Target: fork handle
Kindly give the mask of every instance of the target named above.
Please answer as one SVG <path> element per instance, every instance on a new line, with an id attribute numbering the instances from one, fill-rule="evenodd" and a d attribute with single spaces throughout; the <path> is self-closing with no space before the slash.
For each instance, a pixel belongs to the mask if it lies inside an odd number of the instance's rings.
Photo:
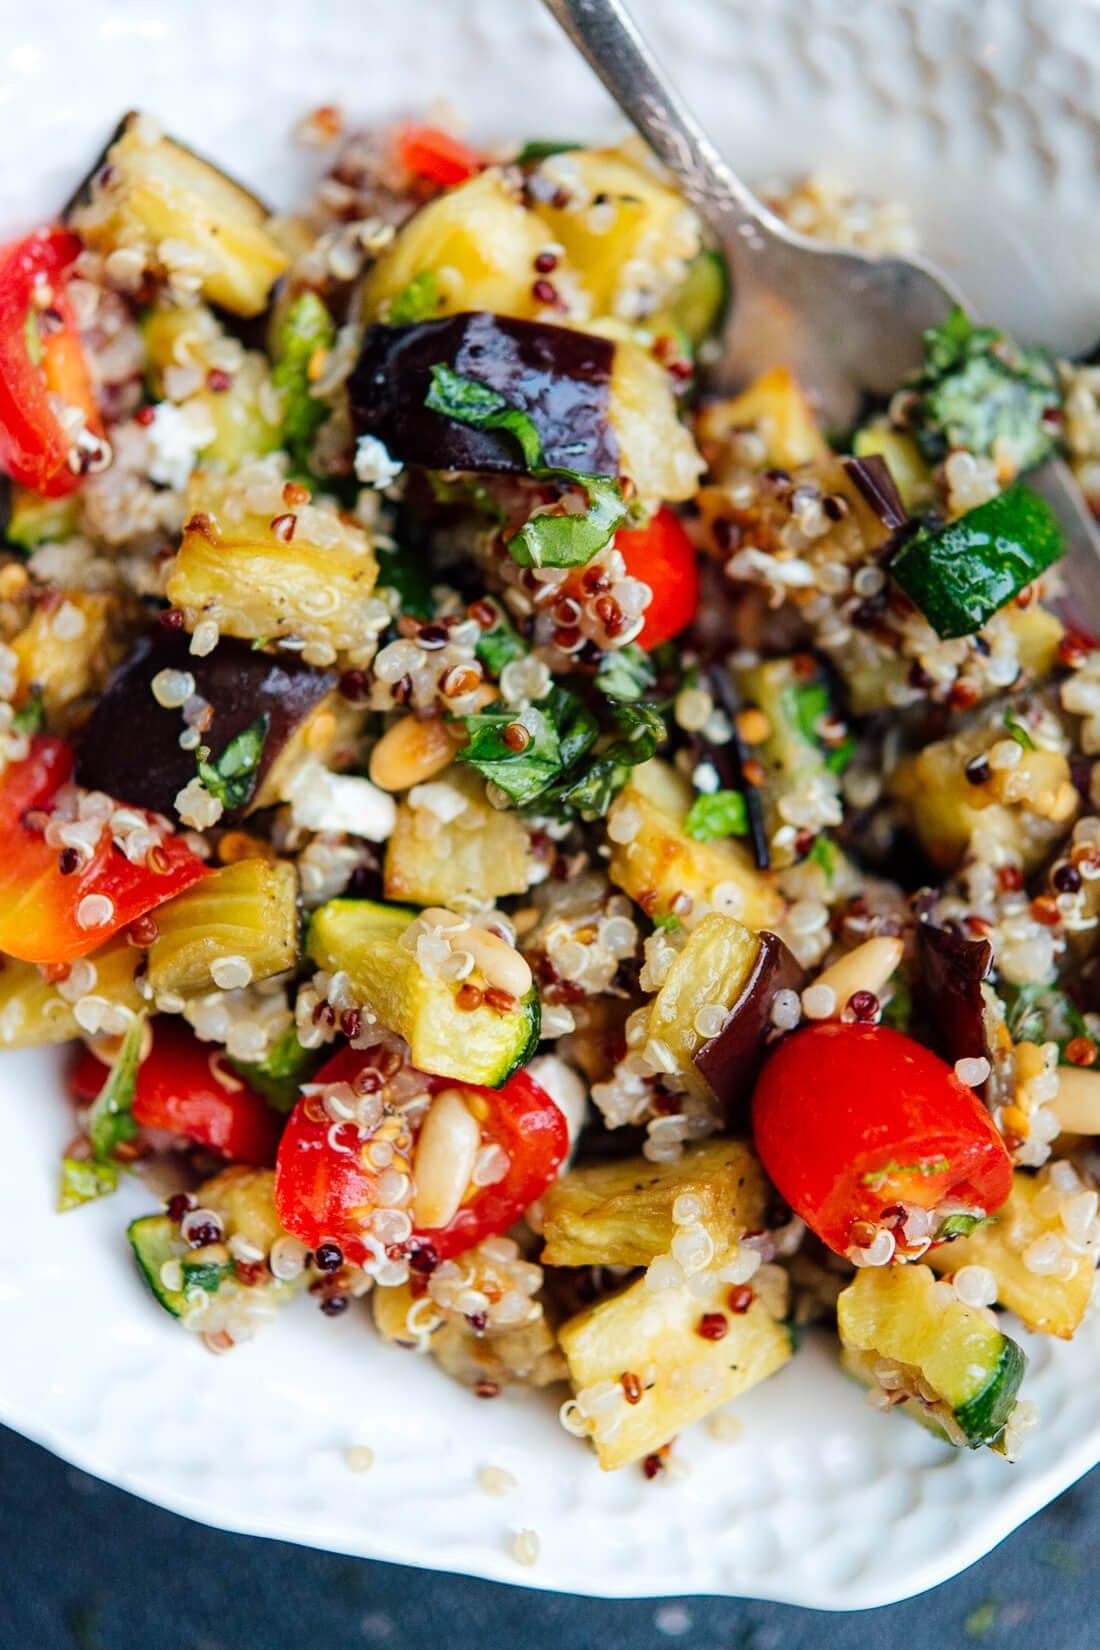
<path id="1" fill-rule="evenodd" d="M 735 230 L 751 244 L 770 232 L 770 215 L 728 167 L 699 123 L 694 119 L 670 83 L 622 0 L 543 0 L 549 10 L 661 162 L 675 175 L 685 194 L 720 234 L 723 229 Z"/>

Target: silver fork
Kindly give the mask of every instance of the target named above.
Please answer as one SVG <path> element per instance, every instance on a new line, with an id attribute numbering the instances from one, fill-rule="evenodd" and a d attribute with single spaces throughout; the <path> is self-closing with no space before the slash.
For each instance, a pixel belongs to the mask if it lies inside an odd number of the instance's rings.
<path id="1" fill-rule="evenodd" d="M 871 256 L 807 239 L 787 227 L 736 177 L 670 83 L 621 0 L 543 0 L 620 107 L 707 222 L 730 267 L 734 297 L 711 382 L 718 389 L 740 387 L 759 370 L 787 364 L 816 396 L 829 429 L 850 428 L 866 395 L 888 396 L 922 359 L 922 334 L 941 323 L 961 299 L 943 274 L 926 260 Z M 1059 460 L 1048 462 L 1028 478 L 1054 508 L 1067 534 L 1062 613 L 1083 626 L 1091 613 L 1100 625 L 1100 534 L 1069 467 Z"/>

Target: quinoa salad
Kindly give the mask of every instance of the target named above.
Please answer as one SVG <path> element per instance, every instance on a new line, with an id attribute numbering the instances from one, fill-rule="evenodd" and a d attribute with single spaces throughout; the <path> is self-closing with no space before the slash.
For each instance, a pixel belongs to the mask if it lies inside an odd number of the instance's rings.
<path id="1" fill-rule="evenodd" d="M 378 1356 L 426 1356 L 486 1400 L 513 1384 L 552 1389 L 563 1427 L 607 1469 L 666 1471 L 676 1436 L 695 1421 L 734 1437 L 738 1396 L 783 1368 L 815 1324 L 878 1410 L 901 1409 L 954 1445 L 1015 1457 L 1037 1418 L 1014 1325 L 1068 1340 L 1089 1311 L 1099 1251 L 1100 652 L 1060 586 L 1061 528 L 1026 473 L 1061 452 L 1100 505 L 1100 366 L 1061 361 L 956 313 L 926 337 L 923 366 L 849 430 L 830 430 L 782 361 L 731 397 L 707 387 L 730 284 L 698 218 L 638 144 L 596 149 L 545 142 L 477 149 L 438 124 L 355 128 L 328 106 L 303 119 L 296 135 L 317 152 L 313 196 L 281 216 L 142 112 L 127 114 L 57 219 L 0 250 L 0 953 L 0 1047 L 68 1044 L 69 1138 L 57 1174 L 64 1218 L 140 1178 L 149 1210 L 117 1233 L 158 1307 L 218 1354 L 255 1335 L 285 1306 L 320 1309 L 315 1333 L 374 1337 Z M 879 251 L 912 249 L 908 215 L 814 177 L 764 194 L 797 230 Z"/>

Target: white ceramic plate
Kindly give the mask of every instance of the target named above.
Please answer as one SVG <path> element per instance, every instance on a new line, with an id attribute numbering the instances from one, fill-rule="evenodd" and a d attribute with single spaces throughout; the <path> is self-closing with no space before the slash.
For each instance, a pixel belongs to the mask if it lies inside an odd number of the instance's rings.
<path id="1" fill-rule="evenodd" d="M 159 1311 L 130 1270 L 124 1221 L 150 1204 L 139 1187 L 64 1219 L 52 1216 L 59 1151 L 70 1129 L 54 1054 L 0 1060 L 0 1201 L 10 1257 L 0 1273 L 0 1418 L 92 1472 L 163 1505 L 221 1526 L 359 1554 L 598 1595 L 725 1592 L 841 1609 L 889 1602 L 935 1584 L 969 1564 L 1100 1459 L 1097 1319 L 1069 1347 L 1024 1336 L 1032 1362 L 1027 1389 L 1044 1416 L 1021 1465 L 951 1453 L 915 1427 L 875 1415 L 837 1370 L 826 1345 L 810 1345 L 778 1377 L 740 1403 L 745 1435 L 730 1447 L 697 1430 L 676 1447 L 691 1474 L 651 1486 L 634 1470 L 607 1476 L 557 1425 L 553 1403 L 519 1392 L 486 1404 L 453 1385 L 428 1363 L 382 1346 L 355 1313 L 330 1323 L 301 1302 L 258 1341 L 215 1361 Z M 819 165 L 914 202 L 929 245 L 986 310 L 1025 332 L 1071 348 L 1089 342 L 1100 311 L 1100 239 L 1094 231 L 1100 16 L 1094 4 L 1028 0 L 637 0 L 667 59 L 736 163 L 750 177 Z M 618 129 L 604 98 L 530 0 L 201 0 L 41 0 L 7 19 L 0 60 L 5 165 L 0 170 L 0 233 L 46 217 L 64 199 L 123 108 L 140 104 L 281 203 L 291 202 L 307 171 L 286 133 L 301 110 L 334 98 L 366 117 L 417 110 L 439 96 L 468 111 L 483 134 L 596 135 Z M 493 1501 L 475 1488 L 479 1469 L 505 1465 L 520 1483 L 510 1498 Z M 543 1550 L 534 1570 L 519 1570 L 507 1551 L 518 1528 L 537 1530 Z M 360 1442 L 376 1451 L 372 1473 L 353 1477 L 342 1454 Z"/>

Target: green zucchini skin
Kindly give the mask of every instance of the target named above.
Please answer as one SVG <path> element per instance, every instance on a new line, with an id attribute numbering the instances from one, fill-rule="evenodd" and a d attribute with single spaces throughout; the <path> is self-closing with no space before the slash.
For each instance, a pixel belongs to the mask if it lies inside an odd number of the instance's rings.
<path id="1" fill-rule="evenodd" d="M 1016 595 L 1063 555 L 1065 546 L 1063 531 L 1047 502 L 1031 489 L 1019 483 L 941 528 L 921 528 L 894 557 L 889 566 L 890 575 L 916 605 L 938 634 L 945 639 L 974 634 Z"/>
<path id="2" fill-rule="evenodd" d="M 127 1228 L 127 1234 L 139 1268 L 159 1304 L 174 1318 L 183 1318 L 188 1308 L 188 1291 L 198 1288 L 209 1294 L 216 1293 L 221 1284 L 235 1272 L 232 1263 L 214 1264 L 200 1262 L 189 1265 L 186 1255 L 181 1256 L 176 1249 L 180 1230 L 167 1215 L 154 1215 L 136 1218 Z M 170 1260 L 180 1260 L 184 1276 L 184 1289 L 173 1290 L 166 1287 L 161 1276 L 161 1268 Z"/>
<path id="3" fill-rule="evenodd" d="M 966 1435 L 968 1447 L 973 1449 L 994 1443 L 1002 1432 L 1015 1405 L 1028 1360 L 1021 1347 L 1009 1337 L 1003 1335 L 1000 1358 L 988 1382 L 978 1394 L 954 1411 L 955 1420 Z"/>

